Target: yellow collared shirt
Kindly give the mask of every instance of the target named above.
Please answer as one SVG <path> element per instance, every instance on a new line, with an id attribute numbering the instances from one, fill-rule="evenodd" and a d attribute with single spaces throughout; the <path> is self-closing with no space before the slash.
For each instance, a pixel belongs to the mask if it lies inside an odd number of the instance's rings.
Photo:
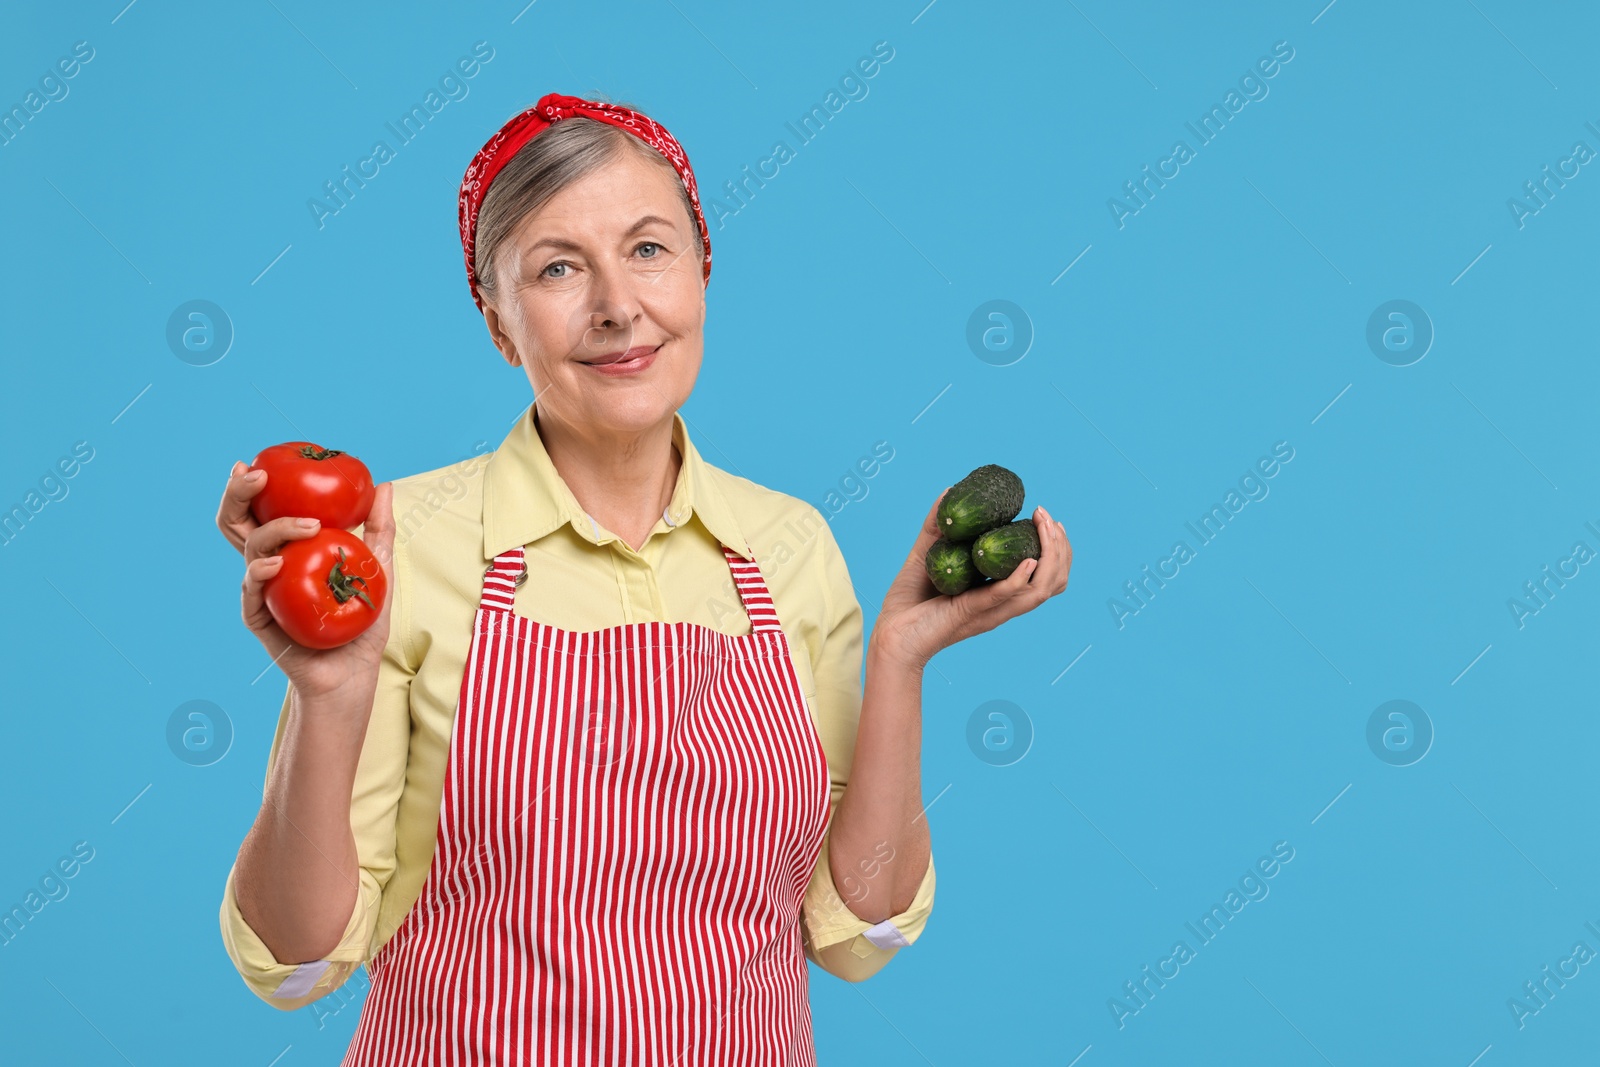
<path id="1" fill-rule="evenodd" d="M 484 571 L 495 555 L 524 544 L 530 575 L 515 593 L 515 612 L 561 629 L 583 631 L 651 621 L 696 623 L 735 636 L 751 632 L 720 545 L 752 549 L 770 590 L 830 769 L 830 819 L 849 781 L 862 696 L 863 618 L 841 551 L 818 508 L 707 464 L 689 439 L 683 415 L 675 413 L 673 440 L 683 461 L 670 502 L 638 551 L 593 521 L 555 470 L 535 426 L 536 404 L 530 404 L 497 450 L 458 464 L 392 481 L 395 524 L 391 624 L 352 795 L 350 817 L 359 860 L 359 896 L 340 943 L 324 960 L 279 962 L 245 921 L 236 904 L 233 869 L 229 869 L 219 917 L 226 950 L 249 988 L 273 1006 L 291 1011 L 331 993 L 387 942 L 417 901 L 433 854 L 451 730 Z M 872 976 L 897 950 L 917 940 L 932 909 L 935 881 L 932 859 L 908 910 L 874 925 L 855 916 L 833 882 L 826 835 L 801 908 L 806 956 L 832 974 L 855 982 Z M 284 735 L 292 692 L 287 692 L 268 760 L 268 781 Z"/>

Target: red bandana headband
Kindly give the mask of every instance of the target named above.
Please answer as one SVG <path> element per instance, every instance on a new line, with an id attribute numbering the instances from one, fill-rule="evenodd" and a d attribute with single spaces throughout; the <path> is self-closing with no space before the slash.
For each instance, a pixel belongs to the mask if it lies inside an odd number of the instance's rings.
<path id="1" fill-rule="evenodd" d="M 475 302 L 482 309 L 473 262 L 478 213 L 492 180 L 524 145 L 557 121 L 575 116 L 598 120 L 623 130 L 645 142 L 667 159 L 681 178 L 689 196 L 704 247 L 703 276 L 708 282 L 711 268 L 711 249 L 707 225 L 700 205 L 695 178 L 685 151 L 666 129 L 648 117 L 618 105 L 551 93 L 506 123 L 476 154 L 464 175 L 459 194 L 459 223 L 468 279 Z"/>

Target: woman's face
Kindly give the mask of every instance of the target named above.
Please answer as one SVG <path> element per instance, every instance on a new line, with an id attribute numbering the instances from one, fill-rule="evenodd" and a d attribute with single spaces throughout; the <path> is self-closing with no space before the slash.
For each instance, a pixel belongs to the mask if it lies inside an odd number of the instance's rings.
<path id="1" fill-rule="evenodd" d="M 705 306 L 702 262 L 694 247 L 694 224 L 684 207 L 675 173 L 629 150 L 569 186 L 520 223 L 496 254 L 498 298 L 486 305 L 485 318 L 496 345 L 511 365 L 523 365 L 537 397 L 541 419 L 552 418 L 585 431 L 626 436 L 666 423 L 690 396 L 702 359 Z M 649 361 L 637 369 L 617 368 L 610 373 L 593 365 L 621 352 Z"/>

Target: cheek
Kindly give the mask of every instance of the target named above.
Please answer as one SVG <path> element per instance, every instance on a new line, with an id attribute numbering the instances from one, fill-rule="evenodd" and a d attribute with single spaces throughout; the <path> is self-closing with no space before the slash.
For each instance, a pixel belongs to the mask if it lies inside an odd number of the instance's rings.
<path id="1" fill-rule="evenodd" d="M 561 359 L 576 349 L 581 343 L 588 317 L 576 309 L 573 302 L 543 294 L 539 299 L 525 299 L 521 306 L 519 345 L 535 359 Z"/>
<path id="2" fill-rule="evenodd" d="M 671 335 L 682 340 L 699 339 L 702 333 L 705 317 L 704 290 L 697 277 L 691 281 L 678 281 L 669 288 L 663 288 L 648 309 L 651 317 Z"/>

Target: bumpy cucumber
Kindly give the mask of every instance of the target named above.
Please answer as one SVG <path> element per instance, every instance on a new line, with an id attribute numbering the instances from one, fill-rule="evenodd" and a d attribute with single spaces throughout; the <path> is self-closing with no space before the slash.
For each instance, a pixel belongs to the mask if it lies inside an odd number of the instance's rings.
<path id="1" fill-rule="evenodd" d="M 970 541 L 982 533 L 1012 520 L 1021 509 L 1024 501 L 1024 488 L 1021 479 L 1011 471 L 996 464 L 988 464 L 975 469 L 950 488 L 938 506 L 936 517 L 941 536 L 952 541 Z"/>
<path id="2" fill-rule="evenodd" d="M 939 592 L 948 595 L 955 595 L 980 582 L 981 578 L 974 565 L 970 552 L 970 543 L 939 539 L 930 547 L 925 557 L 925 567 L 930 580 Z"/>
<path id="3" fill-rule="evenodd" d="M 1031 519 L 1010 522 L 979 535 L 972 543 L 970 554 L 975 568 L 985 576 L 996 579 L 1008 578 L 1024 560 L 1040 558 L 1041 548 L 1037 528 Z"/>

